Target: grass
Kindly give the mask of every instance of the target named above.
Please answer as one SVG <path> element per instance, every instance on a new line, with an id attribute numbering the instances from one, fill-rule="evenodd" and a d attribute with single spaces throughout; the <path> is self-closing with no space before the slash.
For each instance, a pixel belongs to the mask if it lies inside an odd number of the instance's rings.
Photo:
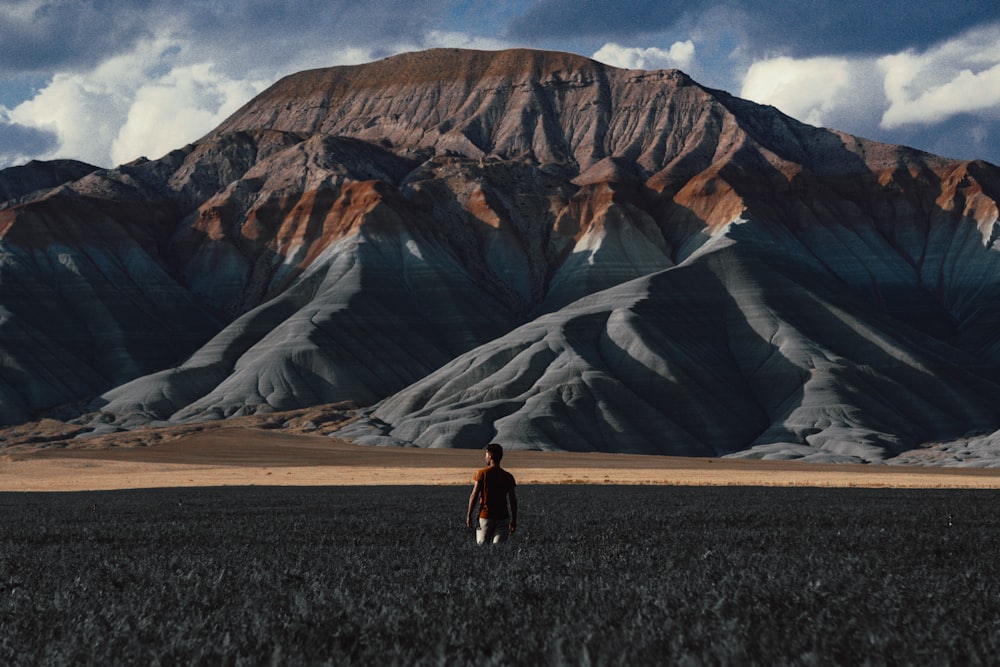
<path id="1" fill-rule="evenodd" d="M 232 488 L 0 495 L 0 664 L 629 664 L 991 664 L 1000 650 L 1000 519 L 994 511 L 1000 491 L 553 486 L 521 488 L 521 527 L 504 547 L 478 547 L 463 525 L 467 487 L 343 488 Z"/>

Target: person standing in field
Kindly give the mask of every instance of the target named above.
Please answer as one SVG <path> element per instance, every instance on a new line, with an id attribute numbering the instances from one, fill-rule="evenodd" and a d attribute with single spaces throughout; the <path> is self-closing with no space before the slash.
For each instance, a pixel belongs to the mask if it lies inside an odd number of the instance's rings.
<path id="1" fill-rule="evenodd" d="M 477 500 L 479 505 L 479 518 L 476 536 L 478 544 L 491 543 L 496 544 L 504 542 L 509 534 L 515 532 L 518 508 L 515 490 L 516 483 L 514 477 L 500 466 L 503 455 L 503 448 L 500 444 L 492 443 L 486 446 L 485 457 L 488 466 L 479 470 L 474 475 L 474 488 L 469 499 L 466 526 L 470 528 L 474 527 L 473 519 Z M 510 509 L 508 514 L 508 498 Z"/>

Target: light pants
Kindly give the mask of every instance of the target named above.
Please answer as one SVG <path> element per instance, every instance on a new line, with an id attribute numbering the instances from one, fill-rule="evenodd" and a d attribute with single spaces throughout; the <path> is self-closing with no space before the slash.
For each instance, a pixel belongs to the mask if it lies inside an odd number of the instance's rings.
<path id="1" fill-rule="evenodd" d="M 478 544 L 492 543 L 497 544 L 505 542 L 509 533 L 509 519 L 493 519 L 479 518 L 479 527 L 476 531 L 476 539 Z"/>

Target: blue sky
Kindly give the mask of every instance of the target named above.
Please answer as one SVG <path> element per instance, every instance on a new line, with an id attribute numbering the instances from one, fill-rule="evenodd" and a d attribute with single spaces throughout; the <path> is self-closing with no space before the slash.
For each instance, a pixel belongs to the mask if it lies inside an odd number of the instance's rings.
<path id="1" fill-rule="evenodd" d="M 571 51 L 617 66 L 647 69 L 679 67 L 704 85 L 774 106 L 803 121 L 962 159 L 982 158 L 1000 165 L 1000 1 L 722 0 L 389 0 L 360 3 L 354 0 L 2 0 L 0 7 L 0 168 L 34 159 L 74 158 L 109 167 L 143 156 L 156 158 L 201 136 L 279 77 L 304 69 L 364 62 L 401 52 L 440 46 L 496 49 L 516 46 Z"/>

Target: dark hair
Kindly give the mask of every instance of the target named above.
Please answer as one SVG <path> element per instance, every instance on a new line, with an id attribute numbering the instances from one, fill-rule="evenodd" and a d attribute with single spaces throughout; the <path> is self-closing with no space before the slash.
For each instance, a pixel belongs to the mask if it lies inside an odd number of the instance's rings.
<path id="1" fill-rule="evenodd" d="M 491 455 L 493 460 L 498 464 L 501 462 L 504 453 L 503 448 L 500 444 L 495 443 L 491 443 L 487 445 L 486 449 Z"/>

